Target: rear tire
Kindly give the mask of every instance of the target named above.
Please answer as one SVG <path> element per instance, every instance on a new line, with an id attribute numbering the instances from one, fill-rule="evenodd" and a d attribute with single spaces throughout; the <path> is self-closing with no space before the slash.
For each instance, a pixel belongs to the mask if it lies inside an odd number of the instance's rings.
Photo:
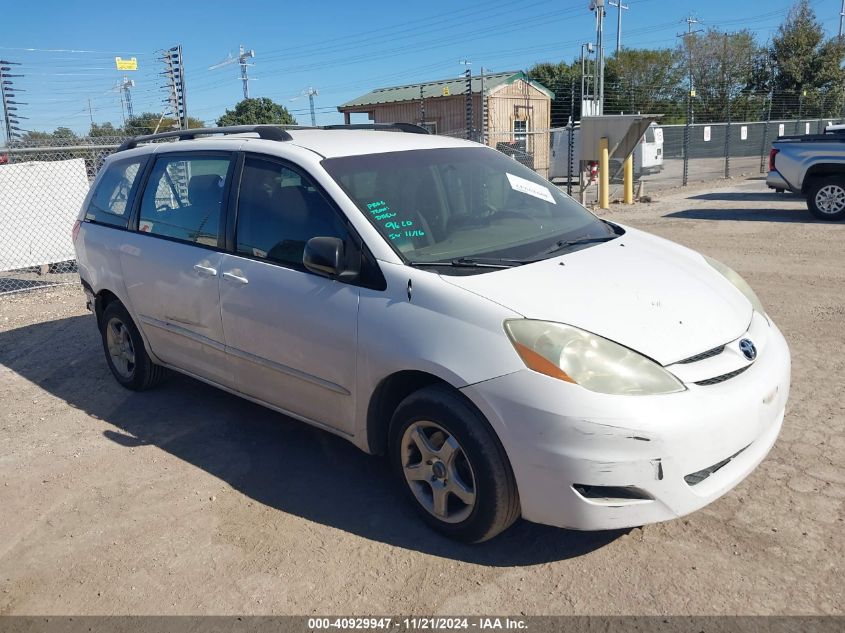
<path id="1" fill-rule="evenodd" d="M 146 351 L 142 337 L 125 307 L 115 299 L 103 311 L 101 320 L 102 326 L 101 331 L 103 346 L 108 366 L 116 380 L 125 388 L 136 391 L 149 389 L 159 384 L 166 374 L 166 369 L 152 361 Z"/>
<path id="2" fill-rule="evenodd" d="M 845 218 L 845 176 L 830 176 L 813 181 L 807 189 L 807 205 L 810 212 L 817 218 L 828 221 L 837 221 Z"/>
<path id="3" fill-rule="evenodd" d="M 514 523 L 519 516 L 520 508 L 516 483 L 505 451 L 486 420 L 466 399 L 446 386 L 437 385 L 425 388 L 409 396 L 399 405 L 391 420 L 388 449 L 395 478 L 424 521 L 435 530 L 453 539 L 469 543 L 477 543 L 493 538 Z"/>

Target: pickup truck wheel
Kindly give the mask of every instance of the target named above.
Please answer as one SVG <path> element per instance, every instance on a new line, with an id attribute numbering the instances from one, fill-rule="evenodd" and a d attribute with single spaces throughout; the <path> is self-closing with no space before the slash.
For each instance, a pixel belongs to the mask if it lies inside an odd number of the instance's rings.
<path id="1" fill-rule="evenodd" d="M 812 183 L 807 192 L 807 203 L 809 211 L 816 217 L 823 220 L 833 221 L 845 218 L 845 177 L 833 176 L 820 179 Z"/>

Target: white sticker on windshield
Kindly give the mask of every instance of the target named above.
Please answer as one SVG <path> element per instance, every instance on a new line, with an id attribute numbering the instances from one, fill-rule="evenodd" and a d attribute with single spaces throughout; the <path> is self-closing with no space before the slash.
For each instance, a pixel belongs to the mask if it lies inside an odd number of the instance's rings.
<path id="1" fill-rule="evenodd" d="M 556 205 L 556 202 L 550 191 L 546 187 L 509 173 L 505 173 L 513 190 L 533 196 Z"/>

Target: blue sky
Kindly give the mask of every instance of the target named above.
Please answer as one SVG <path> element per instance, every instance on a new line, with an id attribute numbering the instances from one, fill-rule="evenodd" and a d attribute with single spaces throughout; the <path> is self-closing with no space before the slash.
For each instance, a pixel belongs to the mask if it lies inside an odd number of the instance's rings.
<path id="1" fill-rule="evenodd" d="M 342 122 L 335 105 L 378 87 L 457 76 L 465 70 L 459 60 L 470 59 L 474 73 L 481 65 L 493 71 L 526 69 L 537 62 L 569 60 L 578 55 L 581 43 L 594 39 L 594 18 L 587 8 L 587 0 L 518 0 L 398 2 L 376 0 L 365 3 L 329 0 L 312 4 L 261 1 L 229 2 L 183 0 L 163 3 L 42 1 L 9 3 L 4 6 L 0 58 L 22 62 L 16 85 L 27 92 L 19 94 L 25 129 L 48 130 L 64 125 L 85 133 L 90 121 L 122 123 L 119 93 L 113 89 L 125 73 L 136 82 L 133 98 L 135 112 L 161 111 L 164 94 L 155 51 L 181 43 L 184 48 L 189 115 L 211 122 L 243 97 L 236 65 L 209 71 L 208 67 L 225 59 L 228 53 L 237 54 L 239 43 L 256 51 L 250 88 L 251 96 L 267 96 L 287 106 L 302 123 L 309 123 L 308 99 L 299 95 L 310 86 L 317 88 L 318 123 Z M 689 13 L 709 27 L 730 31 L 748 28 L 763 42 L 770 37 L 792 4 L 791 0 L 709 0 L 626 0 L 630 9 L 623 14 L 622 45 L 636 47 L 673 47 Z M 811 0 L 811 4 L 830 35 L 838 32 L 840 0 Z M 114 69 L 114 56 L 137 57 L 140 70 L 131 74 Z M 616 8 L 608 7 L 607 46 L 615 46 Z"/>

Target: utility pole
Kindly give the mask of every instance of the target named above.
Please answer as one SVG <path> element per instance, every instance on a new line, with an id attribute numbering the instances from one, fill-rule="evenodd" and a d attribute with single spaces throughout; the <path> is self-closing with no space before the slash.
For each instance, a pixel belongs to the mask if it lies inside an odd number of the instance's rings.
<path id="1" fill-rule="evenodd" d="M 15 88 L 12 79 L 25 76 L 21 74 L 9 74 L 13 70 L 11 66 L 20 65 L 20 62 L 13 62 L 4 60 L 0 60 L 0 99 L 3 107 L 5 130 L 7 145 L 11 145 L 13 141 L 20 136 L 19 119 L 26 119 L 17 114 L 17 105 L 26 105 L 28 104 L 15 101 L 18 92 L 23 91 Z"/>
<path id="2" fill-rule="evenodd" d="M 122 92 L 123 99 L 126 105 L 127 114 L 129 119 L 133 119 L 134 115 L 130 90 L 135 86 L 134 80 L 130 80 L 128 77 L 124 76 L 122 81 L 119 87 Z"/>
<path id="3" fill-rule="evenodd" d="M 581 44 L 581 117 L 596 114 L 595 107 L 595 64 L 591 64 L 588 56 L 594 52 L 594 47 L 592 43 Z M 589 102 L 589 107 L 584 106 Z"/>
<path id="4" fill-rule="evenodd" d="M 839 28 L 838 35 L 839 39 L 841 40 L 843 36 L 843 20 L 845 17 L 845 0 L 842 0 L 842 4 L 840 12 Z"/>
<path id="5" fill-rule="evenodd" d="M 685 20 L 688 26 L 688 31 L 677 35 L 677 37 L 683 37 L 686 45 L 688 54 L 688 83 L 687 106 L 687 115 L 684 129 L 683 142 L 683 166 L 682 183 L 685 187 L 688 182 L 689 153 L 690 139 L 690 126 L 692 123 L 694 115 L 692 99 L 695 97 L 695 92 L 693 80 L 692 51 L 690 39 L 693 34 L 702 31 L 699 29 L 693 31 L 692 26 L 700 21 L 690 15 Z"/>
<path id="6" fill-rule="evenodd" d="M 243 45 L 240 45 L 239 50 L 239 62 L 241 74 L 241 79 L 243 83 L 243 93 L 245 99 L 249 99 L 249 87 L 248 66 L 255 64 L 249 64 L 247 60 L 256 56 L 254 50 L 245 50 Z M 313 118 L 313 107 L 312 109 L 312 120 Z M 311 98 L 313 104 L 313 95 Z"/>
<path id="7" fill-rule="evenodd" d="M 243 85 L 243 91 L 244 99 L 249 99 L 249 81 L 251 81 L 248 75 L 248 66 L 255 66 L 247 61 L 255 57 L 255 50 L 246 50 L 244 46 L 240 44 L 239 49 L 239 54 L 237 58 L 231 56 L 231 52 L 224 61 L 209 67 L 209 71 L 236 63 L 240 66 L 240 79 Z"/>
<path id="8" fill-rule="evenodd" d="M 305 92 L 309 99 L 311 122 L 312 127 L 316 127 L 315 107 L 314 102 L 314 96 L 319 95 L 318 90 L 314 88 L 309 86 Z"/>
<path id="9" fill-rule="evenodd" d="M 605 4 L 605 0 L 590 0 L 589 9 L 596 12 L 596 30 L 597 52 L 596 75 L 597 96 L 596 115 L 603 115 L 604 95 L 604 52 L 603 33 L 605 12 L 604 8 Z"/>
<path id="10" fill-rule="evenodd" d="M 617 19 L 616 53 L 618 57 L 621 49 L 622 11 L 627 10 L 631 7 L 622 4 L 622 0 L 609 0 L 608 3 L 609 6 L 617 7 L 618 12 Z M 845 0 L 842 2 L 845 3 Z"/>

